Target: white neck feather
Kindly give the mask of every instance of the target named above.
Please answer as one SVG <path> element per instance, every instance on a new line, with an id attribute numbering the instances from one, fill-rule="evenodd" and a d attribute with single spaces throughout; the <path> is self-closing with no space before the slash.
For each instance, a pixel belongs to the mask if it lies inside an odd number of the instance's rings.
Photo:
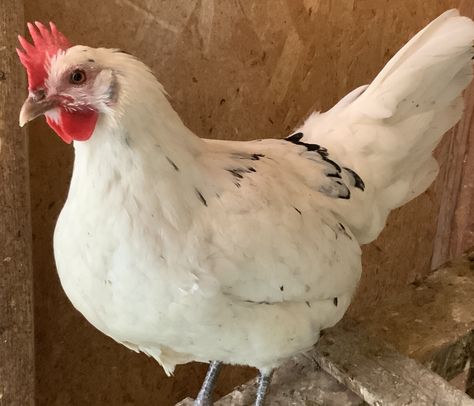
<path id="1" fill-rule="evenodd" d="M 167 99 L 165 92 L 162 86 L 156 79 L 146 65 L 129 55 L 111 50 L 103 50 L 109 53 L 108 60 L 113 59 L 112 63 L 116 70 L 114 74 L 117 81 L 119 94 L 117 103 L 109 109 L 106 113 L 102 113 L 94 133 L 88 142 L 75 142 L 76 153 L 80 154 L 86 151 L 94 149 L 100 149 L 103 143 L 118 143 L 133 148 L 141 148 L 150 156 L 150 148 L 160 147 L 164 152 L 168 152 L 173 155 L 191 155 L 198 154 L 205 144 L 186 127 Z"/>
<path id="2" fill-rule="evenodd" d="M 112 56 L 116 60 L 119 97 L 117 104 L 106 113 L 102 113 L 92 137 L 87 142 L 74 142 L 76 155 L 69 196 L 81 194 L 81 201 L 85 194 L 94 195 L 88 197 L 102 199 L 112 191 L 121 190 L 121 199 L 134 199 L 143 202 L 153 195 L 155 204 L 158 196 L 163 217 L 173 223 L 185 221 L 185 213 L 190 204 L 200 204 L 196 196 L 196 190 L 203 178 L 199 176 L 200 168 L 198 157 L 207 145 L 186 127 L 168 101 L 162 87 L 145 65 L 130 56 L 115 52 Z"/>

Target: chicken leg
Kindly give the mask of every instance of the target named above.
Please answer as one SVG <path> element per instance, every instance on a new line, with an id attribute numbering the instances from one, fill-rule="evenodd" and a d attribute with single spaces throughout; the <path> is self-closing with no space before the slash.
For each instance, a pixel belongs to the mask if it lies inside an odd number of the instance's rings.
<path id="1" fill-rule="evenodd" d="M 257 391 L 256 397 L 255 406 L 264 406 L 265 402 L 266 395 L 268 391 L 268 388 L 270 384 L 272 375 L 272 371 L 269 372 L 261 370 L 259 374 L 258 386 Z"/>
<path id="2" fill-rule="evenodd" d="M 222 366 L 222 362 L 218 361 L 211 361 L 210 365 L 202 386 L 198 395 L 195 401 L 194 406 L 212 406 L 212 396 L 216 381 Z"/>

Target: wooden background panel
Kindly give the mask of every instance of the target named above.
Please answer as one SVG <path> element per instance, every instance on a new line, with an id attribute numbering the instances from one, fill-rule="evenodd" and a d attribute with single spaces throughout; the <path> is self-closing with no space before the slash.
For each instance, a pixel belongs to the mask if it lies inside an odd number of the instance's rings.
<path id="1" fill-rule="evenodd" d="M 465 93 L 466 105 L 463 119 L 455 128 L 452 135 L 443 145 L 443 151 L 440 155 L 447 168 L 443 173 L 440 182 L 444 187 L 440 192 L 440 208 L 432 262 L 432 268 L 436 268 L 448 260 L 459 256 L 474 245 L 474 129 L 472 125 L 474 108 L 474 86 L 471 85 L 470 90 Z M 474 18 L 474 3 L 470 0 L 462 0 L 460 7 L 461 13 Z"/>
<path id="2" fill-rule="evenodd" d="M 23 99 L 23 89 L 26 85 L 21 67 L 15 53 L 16 39 L 16 31 L 23 28 L 23 1 L 3 0 L 0 10 L 0 406 L 32 406 L 34 402 L 34 356 L 32 268 L 31 257 L 31 233 L 27 138 L 26 132 L 18 127 L 17 115 Z"/>
<path id="3" fill-rule="evenodd" d="M 286 136 L 312 109 L 327 109 L 351 89 L 370 81 L 388 59 L 416 32 L 440 13 L 459 4 L 459 0 L 263 0 L 259 1 L 169 0 L 121 0 L 66 2 L 59 0 L 26 1 L 27 20 L 54 21 L 74 43 L 122 48 L 136 55 L 150 65 L 171 96 L 172 103 L 189 127 L 200 136 L 233 139 Z M 196 392 L 204 373 L 202 366 L 194 365 L 179 368 L 174 378 L 166 379 L 157 364 L 143 356 L 134 354 L 103 336 L 86 323 L 68 302 L 60 288 L 54 267 L 51 243 L 54 224 L 65 197 L 71 169 L 72 149 L 61 142 L 41 121 L 30 126 L 34 248 L 38 405 L 115 405 L 168 404 Z M 401 289 L 407 283 L 429 271 L 444 176 L 449 160 L 444 159 L 441 180 L 415 202 L 391 214 L 387 228 L 377 241 L 364 249 L 364 277 L 352 310 L 354 315 L 365 313 L 382 297 Z M 249 370 L 229 369 L 221 380 L 221 393 L 249 376 Z M 441 147 L 439 153 L 442 159 L 447 151 Z"/>
<path id="4" fill-rule="evenodd" d="M 474 108 L 474 96 L 473 85 L 465 95 L 466 107 L 463 119 L 454 129 L 438 151 L 446 170 L 441 173 L 438 185 L 443 185 L 438 197 L 440 206 L 437 228 L 433 249 L 432 268 L 434 269 L 451 259 L 459 256 L 474 245 L 474 144 L 474 135 L 472 123 Z"/>

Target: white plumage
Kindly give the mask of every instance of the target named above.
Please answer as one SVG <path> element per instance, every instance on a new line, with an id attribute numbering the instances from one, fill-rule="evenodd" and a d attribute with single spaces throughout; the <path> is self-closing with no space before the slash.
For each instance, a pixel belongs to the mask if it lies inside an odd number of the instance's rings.
<path id="1" fill-rule="evenodd" d="M 311 347 L 318 339 L 320 330 L 334 325 L 344 316 L 361 274 L 360 245 L 374 240 L 383 229 L 388 213 L 422 193 L 436 176 L 438 167 L 431 154 L 443 134 L 459 120 L 463 107 L 461 93 L 470 81 L 474 22 L 449 10 L 418 34 L 392 59 L 369 86 L 356 89 L 327 113 L 315 113 L 287 140 L 268 139 L 245 142 L 202 140 L 185 127 L 170 105 L 160 84 L 139 60 L 115 50 L 74 46 L 52 58 L 48 80 L 52 86 L 68 68 L 92 60 L 107 73 L 98 75 L 95 94 L 100 114 L 93 136 L 86 142 L 75 141 L 75 164 L 69 195 L 58 221 L 54 239 L 54 250 L 61 282 L 73 305 L 98 329 L 129 348 L 154 356 L 170 374 L 176 364 L 195 360 L 245 364 L 268 370 L 280 364 L 284 359 Z M 114 105 L 100 98 L 112 80 L 118 96 Z M 57 110 L 45 114 L 57 122 Z"/>

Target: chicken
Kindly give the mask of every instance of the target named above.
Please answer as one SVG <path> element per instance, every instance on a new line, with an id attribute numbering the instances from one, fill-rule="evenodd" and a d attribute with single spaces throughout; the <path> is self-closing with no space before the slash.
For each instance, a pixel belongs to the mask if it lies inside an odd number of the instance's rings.
<path id="1" fill-rule="evenodd" d="M 286 138 L 242 142 L 200 139 L 185 126 L 169 103 L 164 89 L 143 63 L 120 50 L 71 45 L 51 22 L 49 28 L 39 23 L 28 25 L 33 45 L 20 36 L 19 56 L 28 73 L 29 95 L 20 111 L 20 126 L 42 114 L 51 128 L 66 142 L 74 144 L 75 162 L 69 193 L 54 232 L 54 252 L 61 283 L 72 304 L 99 330 L 131 349 L 153 356 L 170 375 L 176 365 L 192 361 L 213 362 L 196 402 L 199 406 L 212 404 L 212 391 L 221 363 L 250 365 L 261 370 L 256 404 L 262 406 L 272 370 L 289 357 L 313 347 L 321 331 L 339 322 L 349 305 L 361 274 L 361 245 L 375 240 L 383 228 L 389 213 L 427 190 L 439 170 L 432 153 L 444 133 L 460 119 L 463 109 L 462 90 L 470 83 L 474 23 L 453 9 L 440 16 L 403 47 L 370 84 L 354 90 L 326 113 L 313 113 L 300 128 Z"/>

